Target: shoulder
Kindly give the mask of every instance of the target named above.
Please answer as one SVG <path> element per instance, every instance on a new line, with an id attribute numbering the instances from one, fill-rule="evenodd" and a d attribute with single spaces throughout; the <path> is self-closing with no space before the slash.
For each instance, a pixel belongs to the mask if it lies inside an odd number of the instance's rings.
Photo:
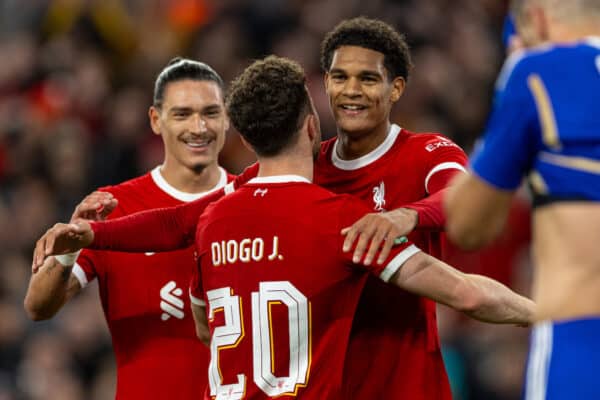
<path id="1" fill-rule="evenodd" d="M 556 57 L 562 57 L 562 53 L 565 48 L 549 44 L 545 44 L 539 46 L 517 51 L 510 55 L 506 60 L 503 66 L 496 82 L 496 90 L 501 91 L 505 89 L 509 81 L 524 81 L 531 72 L 540 68 L 546 65 L 550 68 L 554 67 L 552 60 Z"/>
<path id="2" fill-rule="evenodd" d="M 115 185 L 110 185 L 98 188 L 97 191 L 109 192 L 116 196 L 119 195 L 123 195 L 127 196 L 133 192 L 144 190 L 151 186 L 155 186 L 149 172 L 145 174 L 140 176 L 120 183 Z"/>
<path id="3" fill-rule="evenodd" d="M 403 129 L 403 135 L 405 138 L 403 146 L 406 148 L 405 152 L 409 152 L 409 151 L 419 158 L 424 158 L 433 157 L 444 150 L 448 151 L 449 150 L 455 153 L 464 154 L 462 148 L 449 138 L 441 133 L 433 132 L 414 133 Z"/>

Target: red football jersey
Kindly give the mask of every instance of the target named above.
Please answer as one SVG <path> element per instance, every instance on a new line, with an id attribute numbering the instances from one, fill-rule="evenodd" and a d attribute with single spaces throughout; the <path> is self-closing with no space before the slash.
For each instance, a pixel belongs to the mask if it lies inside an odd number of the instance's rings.
<path id="1" fill-rule="evenodd" d="M 420 250 L 410 243 L 396 247 L 383 265 L 359 266 L 351 262 L 352 252 L 342 252 L 343 237 L 341 229 L 370 211 L 360 200 L 347 195 L 336 195 L 311 183 L 301 176 L 256 177 L 235 192 L 210 205 L 200 219 L 196 238 L 201 276 L 193 279 L 190 286 L 192 301 L 207 307 L 211 336 L 211 362 L 209 368 L 209 387 L 205 398 L 236 399 L 262 399 L 285 395 L 308 399 L 345 399 L 342 387 L 343 370 L 349 337 L 356 306 L 369 271 L 383 281 L 389 280 L 405 261 Z M 388 311 L 402 317 L 401 309 Z"/>
<path id="2" fill-rule="evenodd" d="M 98 279 L 101 301 L 110 332 L 117 364 L 117 399 L 198 399 L 207 387 L 207 369 L 210 351 L 196 337 L 193 319 L 188 301 L 187 289 L 195 264 L 192 247 L 184 250 L 165 253 L 127 253 L 85 250 L 81 253 L 73 270 L 83 287 L 94 278 Z M 173 206 L 194 200 L 209 192 L 194 194 L 181 192 L 169 185 L 162 177 L 158 167 L 150 173 L 118 185 L 99 189 L 113 193 L 119 202 L 110 219 L 149 209 Z M 234 177 L 220 168 L 221 178 L 215 189 L 223 186 Z"/>
<path id="3" fill-rule="evenodd" d="M 451 399 L 451 392 L 440 351 L 434 302 L 382 283 L 380 280 L 369 278 L 360 299 L 353 325 L 345 367 L 346 398 L 367 399 L 409 399 L 414 400 Z M 337 138 L 323 142 L 315 170 L 315 183 L 337 193 L 349 193 L 359 197 L 372 207 L 370 212 L 396 209 L 429 196 L 433 183 L 443 175 L 465 169 L 467 158 L 465 153 L 449 139 L 437 134 L 414 134 L 393 125 L 384 142 L 370 153 L 358 159 L 347 161 L 339 159 L 336 152 Z M 418 247 L 436 257 L 440 256 L 440 233 L 415 230 L 409 237 Z"/>

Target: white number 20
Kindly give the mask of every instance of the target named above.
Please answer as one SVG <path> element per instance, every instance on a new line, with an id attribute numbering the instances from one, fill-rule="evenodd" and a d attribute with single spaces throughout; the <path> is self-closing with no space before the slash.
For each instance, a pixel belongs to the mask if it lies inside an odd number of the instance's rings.
<path id="1" fill-rule="evenodd" d="M 310 313 L 308 299 L 288 281 L 260 282 L 258 292 L 252 292 L 253 381 L 267 396 L 276 396 L 284 394 L 294 394 L 299 387 L 307 384 L 310 361 Z M 218 351 L 236 347 L 245 336 L 242 314 L 242 300 L 229 287 L 207 291 L 209 306 L 209 319 L 213 320 L 215 311 L 223 311 L 225 324 L 214 329 L 211 345 L 211 361 L 209 365 L 209 380 L 211 396 L 219 400 L 234 400 L 243 398 L 246 387 L 246 375 L 238 374 L 236 383 L 224 384 L 219 369 Z M 271 309 L 272 304 L 284 304 L 288 310 L 289 344 L 289 376 L 278 376 L 273 375 L 274 366 L 273 362 L 271 328 Z"/>

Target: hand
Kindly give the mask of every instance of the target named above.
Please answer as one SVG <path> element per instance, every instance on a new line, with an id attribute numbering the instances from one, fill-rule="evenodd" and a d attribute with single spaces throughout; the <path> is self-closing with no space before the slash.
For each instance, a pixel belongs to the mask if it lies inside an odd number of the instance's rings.
<path id="1" fill-rule="evenodd" d="M 42 266 L 46 257 L 52 255 L 65 254 L 75 252 L 87 246 L 93 242 L 94 234 L 90 224 L 85 219 L 80 219 L 68 224 L 58 223 L 51 228 L 37 241 L 33 256 L 32 271 L 34 273 Z"/>
<path id="2" fill-rule="evenodd" d="M 359 263 L 362 258 L 369 243 L 370 245 L 364 260 L 364 265 L 370 265 L 379 249 L 380 251 L 377 263 L 381 264 L 387 259 L 392 247 L 396 244 L 412 231 L 417 224 L 418 220 L 418 214 L 415 210 L 404 208 L 400 208 L 392 211 L 381 213 L 373 213 L 367 214 L 357 221 L 350 227 L 344 228 L 341 233 L 346 236 L 343 246 L 343 251 L 348 252 L 358 237 L 358 241 L 353 256 L 353 262 Z"/>
<path id="3" fill-rule="evenodd" d="M 118 200 L 109 192 L 94 191 L 83 199 L 77 206 L 71 218 L 71 222 L 72 222 L 78 219 L 83 219 L 95 221 L 99 221 L 103 220 L 115 209 L 118 204 Z"/>

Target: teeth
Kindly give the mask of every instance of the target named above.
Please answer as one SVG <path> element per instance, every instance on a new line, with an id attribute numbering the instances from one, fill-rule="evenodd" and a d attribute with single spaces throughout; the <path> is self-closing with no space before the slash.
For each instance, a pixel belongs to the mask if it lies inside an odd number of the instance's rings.
<path id="1" fill-rule="evenodd" d="M 190 146 L 191 147 L 202 147 L 208 145 L 208 143 L 211 141 L 205 140 L 207 141 L 193 142 L 189 141 L 185 141 L 186 145 Z"/>
<path id="2" fill-rule="evenodd" d="M 360 110 L 364 108 L 362 106 L 354 105 L 342 105 L 342 108 L 349 110 Z"/>

